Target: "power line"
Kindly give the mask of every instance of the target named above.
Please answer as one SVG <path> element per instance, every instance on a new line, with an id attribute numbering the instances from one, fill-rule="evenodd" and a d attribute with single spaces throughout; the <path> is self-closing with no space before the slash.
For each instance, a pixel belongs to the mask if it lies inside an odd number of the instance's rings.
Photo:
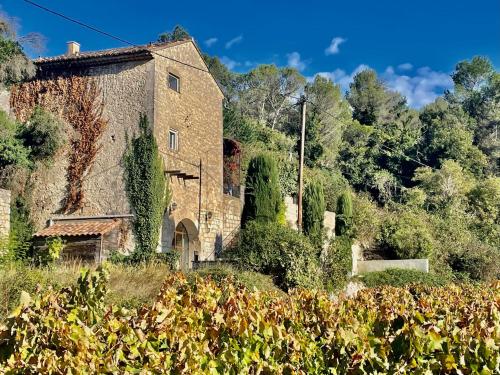
<path id="1" fill-rule="evenodd" d="M 127 40 L 102 30 L 59 12 L 53 10 L 34 2 L 30 0 L 22 0 L 25 2 L 40 9 L 83 27 L 121 42 L 128 45 L 139 48 L 143 46 L 138 45 Z M 175 62 L 192 68 L 200 71 L 205 72 L 210 74 L 209 70 L 201 68 L 168 56 L 163 55 L 155 51 L 149 50 L 153 54 L 162 57 Z"/>

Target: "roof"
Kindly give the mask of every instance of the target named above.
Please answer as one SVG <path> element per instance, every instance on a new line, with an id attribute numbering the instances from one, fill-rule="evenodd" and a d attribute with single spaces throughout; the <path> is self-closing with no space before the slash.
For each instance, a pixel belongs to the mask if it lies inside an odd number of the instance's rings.
<path id="1" fill-rule="evenodd" d="M 147 58 L 151 58 L 153 53 L 164 48 L 171 47 L 188 42 L 193 41 L 190 39 L 179 40 L 181 41 L 157 43 L 152 43 L 145 45 L 115 48 L 96 51 L 89 51 L 81 52 L 75 55 L 66 55 L 66 54 L 50 57 L 42 57 L 32 60 L 35 64 L 40 66 L 51 65 L 58 65 L 72 63 L 79 64 L 124 61 L 143 59 Z"/>
<path id="2" fill-rule="evenodd" d="M 99 65 L 119 62 L 144 60 L 153 58 L 153 54 L 158 51 L 167 48 L 190 42 L 192 42 L 198 53 L 202 58 L 203 63 L 207 71 L 212 77 L 222 95 L 224 96 L 224 92 L 220 84 L 209 71 L 208 67 L 198 46 L 192 38 L 188 38 L 182 40 L 170 42 L 154 43 L 143 45 L 115 48 L 96 51 L 91 51 L 81 52 L 76 55 L 66 55 L 66 54 L 50 57 L 40 57 L 32 61 L 37 65 L 42 68 L 58 67 Z"/>
<path id="3" fill-rule="evenodd" d="M 101 235 L 109 232 L 119 226 L 119 221 L 83 221 L 85 222 L 71 223 L 57 223 L 39 231 L 34 234 L 35 237 L 44 237 L 67 236 Z"/>

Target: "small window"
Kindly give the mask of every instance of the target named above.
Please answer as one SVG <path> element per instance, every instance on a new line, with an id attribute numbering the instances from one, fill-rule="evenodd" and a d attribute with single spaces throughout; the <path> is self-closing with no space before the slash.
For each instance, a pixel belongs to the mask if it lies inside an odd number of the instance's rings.
<path id="1" fill-rule="evenodd" d="M 171 150 L 177 150 L 178 148 L 178 132 L 174 130 L 169 130 L 169 138 L 168 136 L 169 148 Z"/>
<path id="2" fill-rule="evenodd" d="M 168 78 L 168 84 L 169 88 L 177 92 L 179 92 L 179 83 L 180 81 L 179 77 L 178 77 L 171 73 L 169 73 Z"/>

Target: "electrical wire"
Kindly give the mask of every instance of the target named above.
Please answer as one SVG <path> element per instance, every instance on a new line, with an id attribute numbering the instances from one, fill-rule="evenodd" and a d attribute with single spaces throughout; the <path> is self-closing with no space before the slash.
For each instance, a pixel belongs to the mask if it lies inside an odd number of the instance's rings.
<path id="1" fill-rule="evenodd" d="M 133 43 L 127 40 L 95 27 L 78 20 L 69 16 L 46 7 L 35 2 L 30 0 L 22 0 L 25 2 L 42 10 L 74 23 L 78 25 L 116 40 L 128 45 L 139 48 L 143 47 L 143 46 Z M 151 53 L 164 58 L 200 71 L 205 72 L 210 74 L 209 70 L 201 68 L 171 57 L 163 55 L 155 51 L 150 51 Z"/>

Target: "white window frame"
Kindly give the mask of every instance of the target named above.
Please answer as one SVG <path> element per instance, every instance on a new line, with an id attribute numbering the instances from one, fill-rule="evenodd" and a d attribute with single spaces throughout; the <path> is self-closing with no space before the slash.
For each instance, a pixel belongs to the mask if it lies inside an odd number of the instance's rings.
<path id="1" fill-rule="evenodd" d="M 180 77 L 170 72 L 168 74 L 168 79 L 167 83 L 168 87 L 174 91 L 178 92 L 179 94 L 180 90 Z M 171 77 L 175 78 L 177 82 L 177 89 L 172 88 L 170 82 Z"/>
<path id="2" fill-rule="evenodd" d="M 168 144 L 169 150 L 176 151 L 178 150 L 179 146 L 179 135 L 178 131 L 173 129 L 169 129 L 168 134 Z M 172 147 L 171 140 L 171 136 L 173 135 L 174 137 L 174 147 Z"/>

